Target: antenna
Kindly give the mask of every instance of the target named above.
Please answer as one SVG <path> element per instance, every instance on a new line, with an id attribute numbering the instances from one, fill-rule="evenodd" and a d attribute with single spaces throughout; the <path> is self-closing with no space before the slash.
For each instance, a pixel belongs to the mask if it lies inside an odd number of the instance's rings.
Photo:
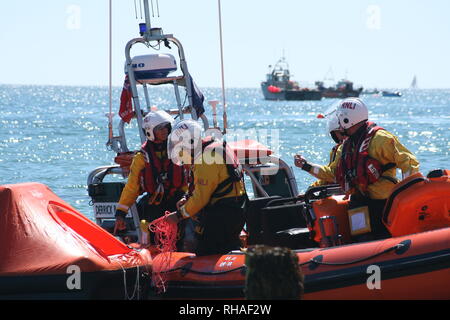
<path id="1" fill-rule="evenodd" d="M 109 0 L 109 113 L 105 114 L 108 118 L 108 139 L 107 146 L 111 146 L 112 145 L 113 135 L 113 118 L 114 114 L 112 112 L 112 0 Z"/>
<path id="2" fill-rule="evenodd" d="M 149 8 L 148 0 L 144 0 L 144 11 L 146 24 L 147 28 L 147 32 L 149 32 L 151 29 L 151 21 L 150 17 Z"/>
<path id="3" fill-rule="evenodd" d="M 218 0 L 218 4 L 219 24 L 220 42 L 221 64 L 221 68 L 222 88 L 223 110 L 223 134 L 226 134 L 227 126 L 227 114 L 226 110 L 227 108 L 225 96 L 225 88 L 224 67 L 223 46 L 222 28 L 221 9 L 221 0 Z"/>

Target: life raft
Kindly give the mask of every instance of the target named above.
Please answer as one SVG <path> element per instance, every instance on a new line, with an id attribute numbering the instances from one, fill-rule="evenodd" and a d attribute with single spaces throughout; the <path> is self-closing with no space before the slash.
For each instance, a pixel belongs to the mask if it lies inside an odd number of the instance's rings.
<path id="1" fill-rule="evenodd" d="M 47 186 L 37 183 L 22 183 L 24 184 L 4 185 L 0 186 L 0 299 L 136 299 L 144 296 L 150 282 L 149 277 L 152 271 L 152 261 L 150 252 L 145 249 L 134 249 L 127 246 L 109 233 L 85 217 L 57 196 Z"/>
<path id="2" fill-rule="evenodd" d="M 450 179 L 448 170 L 433 171 L 426 178 L 417 173 L 405 180 L 397 186 L 389 199 L 384 212 L 384 220 L 393 237 L 386 239 L 361 243 L 351 243 L 348 219 L 346 215 L 347 201 L 340 195 L 328 195 L 326 187 L 318 187 L 315 198 L 296 205 L 309 216 L 304 219 L 309 228 L 298 228 L 302 224 L 297 221 L 297 228 L 278 231 L 267 229 L 267 225 L 274 225 L 267 216 L 262 218 L 262 236 L 257 239 L 262 242 L 271 239 L 269 244 L 283 246 L 287 244 L 296 252 L 305 278 L 303 299 L 337 299 L 450 299 L 450 210 Z M 153 266 L 165 275 L 167 291 L 159 296 L 164 298 L 199 298 L 238 299 L 244 297 L 244 291 L 246 270 L 245 261 L 245 252 L 237 251 L 222 255 L 198 257 L 190 253 L 177 252 L 160 254 L 154 253 Z M 263 216 L 275 208 L 271 215 L 279 219 L 293 221 L 286 205 L 283 212 L 282 199 L 268 199 L 273 205 L 266 206 L 259 210 Z M 319 222 L 323 217 L 335 216 L 338 236 L 333 242 L 333 228 L 319 227 Z M 281 229 L 289 225 L 278 222 Z M 290 236 L 296 240 L 284 241 Z M 311 241 L 317 245 L 310 247 Z M 288 208 L 294 207 L 291 201 Z M 263 233 L 273 232 L 272 236 Z"/>

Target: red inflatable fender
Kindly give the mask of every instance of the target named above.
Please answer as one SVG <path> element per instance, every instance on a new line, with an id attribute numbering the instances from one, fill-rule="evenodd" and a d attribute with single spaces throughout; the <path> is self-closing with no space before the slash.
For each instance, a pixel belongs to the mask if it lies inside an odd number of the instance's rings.
<path id="1" fill-rule="evenodd" d="M 268 86 L 267 90 L 271 93 L 279 93 L 281 92 L 281 88 L 275 86 L 269 85 L 271 86 Z"/>

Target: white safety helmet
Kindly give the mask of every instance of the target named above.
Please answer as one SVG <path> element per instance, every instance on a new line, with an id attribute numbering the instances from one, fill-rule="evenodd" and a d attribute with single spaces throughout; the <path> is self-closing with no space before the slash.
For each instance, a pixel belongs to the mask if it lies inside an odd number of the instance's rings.
<path id="1" fill-rule="evenodd" d="M 152 111 L 147 114 L 143 120 L 143 128 L 145 131 L 148 140 L 153 141 L 155 140 L 154 129 L 159 126 L 162 125 L 167 124 L 165 125 L 170 125 L 169 132 L 170 133 L 172 129 L 174 122 L 174 121 L 173 117 L 166 112 L 162 110 L 157 110 L 159 111 Z"/>
<path id="2" fill-rule="evenodd" d="M 168 154 L 173 163 L 178 165 L 187 164 L 192 164 L 197 155 L 201 153 L 202 129 L 201 125 L 197 121 L 191 120 L 182 120 L 176 124 L 168 138 Z"/>
<path id="3" fill-rule="evenodd" d="M 339 106 L 339 102 L 335 102 L 324 112 L 319 114 L 317 117 L 323 119 L 323 118 L 327 120 L 327 125 L 326 127 L 327 133 L 331 133 L 333 131 L 339 130 L 341 129 L 339 123 L 336 113 L 337 107 Z"/>
<path id="4" fill-rule="evenodd" d="M 327 116 L 328 121 L 327 124 L 327 130 L 330 135 L 332 138 L 336 143 L 340 143 L 342 138 L 343 137 L 339 138 L 337 134 L 338 131 L 341 132 L 341 136 L 342 134 L 342 130 L 339 124 L 339 122 L 335 112 L 333 112 L 333 113 Z"/>
<path id="5" fill-rule="evenodd" d="M 327 120 L 327 131 L 330 133 L 337 130 L 341 130 L 340 129 L 339 121 L 336 114 L 336 111 L 334 111 L 334 112 L 326 116 Z"/>
<path id="6" fill-rule="evenodd" d="M 345 130 L 350 128 L 359 123 L 363 121 L 368 121 L 368 110 L 366 106 L 362 100 L 358 98 L 349 98 L 342 100 L 339 104 L 337 108 L 336 114 L 341 128 Z"/>

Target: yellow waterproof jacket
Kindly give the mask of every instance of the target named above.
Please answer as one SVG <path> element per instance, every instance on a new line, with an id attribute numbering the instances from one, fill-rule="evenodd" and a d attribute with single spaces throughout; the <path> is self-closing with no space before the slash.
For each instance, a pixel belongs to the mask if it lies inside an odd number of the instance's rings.
<path id="1" fill-rule="evenodd" d="M 130 169 L 130 173 L 126 184 L 123 190 L 118 204 L 117 209 L 124 212 L 128 212 L 129 207 L 133 205 L 138 197 L 141 193 L 140 181 L 139 180 L 140 172 L 144 169 L 145 165 L 145 160 L 144 156 L 142 152 L 138 152 L 134 157 Z"/>
<path id="2" fill-rule="evenodd" d="M 142 193 L 140 179 L 140 175 L 141 171 L 145 168 L 145 157 L 142 152 L 138 152 L 134 157 L 130 169 L 130 173 L 126 184 L 123 190 L 118 204 L 117 209 L 127 213 L 129 208 L 133 205 L 140 194 Z M 162 151 L 155 151 L 157 157 L 161 159 L 166 156 L 166 150 Z M 187 192 L 187 187 L 185 185 L 180 191 Z"/>
<path id="3" fill-rule="evenodd" d="M 314 187 L 331 184 L 335 184 L 336 182 L 334 170 L 331 168 L 336 168 L 342 152 L 342 144 L 335 148 L 334 146 L 330 152 L 330 156 L 328 165 L 324 166 L 317 165 L 313 164 L 308 172 L 319 179 L 309 186 Z"/>
<path id="4" fill-rule="evenodd" d="M 226 165 L 222 156 L 212 150 L 207 149 L 202 155 L 202 156 L 196 159 L 191 169 L 193 174 L 194 180 L 193 182 L 195 187 L 192 194 L 184 205 L 179 209 L 184 218 L 188 218 L 194 216 L 206 206 L 215 204 L 219 200 L 225 198 L 245 196 L 245 188 L 242 180 L 237 182 L 233 182 L 233 186 L 231 191 L 223 196 L 216 198 L 212 196 L 219 184 L 229 177 Z M 221 190 L 216 190 L 220 192 L 224 190 L 228 187 L 226 186 Z"/>
<path id="5" fill-rule="evenodd" d="M 416 157 L 404 146 L 400 142 L 396 136 L 385 130 L 378 130 L 372 138 L 368 150 L 369 156 L 379 161 L 383 165 L 390 163 L 394 163 L 397 167 L 388 170 L 383 173 L 383 176 L 387 176 L 392 178 L 396 178 L 396 168 L 400 169 L 405 177 L 410 175 L 419 171 L 419 163 Z M 395 185 L 391 180 L 380 178 L 378 181 L 368 186 L 367 195 L 372 199 L 387 199 Z M 332 176 L 335 176 L 337 166 L 340 160 L 340 155 L 339 159 L 328 166 L 321 167 L 319 171 L 318 177 L 322 179 Z M 339 155 L 342 153 L 342 145 L 340 148 Z"/>

